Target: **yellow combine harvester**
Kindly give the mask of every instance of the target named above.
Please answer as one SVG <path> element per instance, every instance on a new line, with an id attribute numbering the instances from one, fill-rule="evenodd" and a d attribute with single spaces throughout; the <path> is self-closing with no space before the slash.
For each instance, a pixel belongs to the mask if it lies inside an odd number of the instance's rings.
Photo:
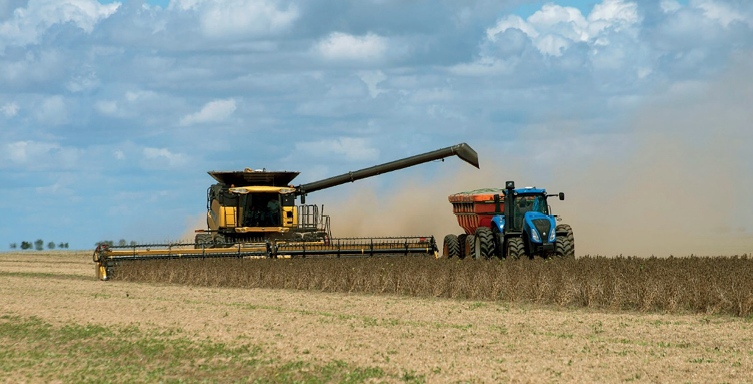
<path id="1" fill-rule="evenodd" d="M 194 243 L 150 244 L 123 246 L 98 246 L 93 253 L 98 279 L 107 280 L 121 263 L 142 260 L 237 257 L 256 258 L 327 257 L 357 257 L 381 255 L 437 255 L 437 248 L 434 236 L 373 238 L 331 238 L 330 217 L 323 213 L 323 206 L 304 204 L 308 193 L 451 156 L 457 156 L 475 167 L 479 167 L 477 153 L 468 145 L 463 143 L 457 145 L 297 186 L 290 184 L 299 172 L 275 172 L 247 169 L 243 171 L 208 172 L 218 182 L 207 189 L 207 229 L 197 231 Z M 299 196 L 301 205 L 295 204 Z"/>

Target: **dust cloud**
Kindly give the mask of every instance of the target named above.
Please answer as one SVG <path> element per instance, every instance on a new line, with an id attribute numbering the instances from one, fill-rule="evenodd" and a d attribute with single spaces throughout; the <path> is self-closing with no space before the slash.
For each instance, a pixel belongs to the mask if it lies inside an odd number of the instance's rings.
<path id="1" fill-rule="evenodd" d="M 566 192 L 566 201 L 551 200 L 552 210 L 574 227 L 577 255 L 638 256 L 737 255 L 753 253 L 753 117 L 753 70 L 749 65 L 753 55 L 745 54 L 734 59 L 728 71 L 710 83 L 682 83 L 647 98 L 647 102 L 619 127 L 608 127 L 600 134 L 572 134 L 567 124 L 555 122 L 527 129 L 520 137 L 520 144 L 513 148 L 489 148 L 469 138 L 467 142 L 479 152 L 481 170 L 448 160 L 432 179 L 421 176 L 396 176 L 396 187 L 384 188 L 367 181 L 357 182 L 349 191 L 341 201 L 330 200 L 327 209 L 332 218 L 333 236 L 434 235 L 440 242 L 445 234 L 460 232 L 447 199 L 448 194 L 479 188 L 502 187 L 505 180 L 515 180 L 518 186 L 536 185 L 552 192 Z"/>

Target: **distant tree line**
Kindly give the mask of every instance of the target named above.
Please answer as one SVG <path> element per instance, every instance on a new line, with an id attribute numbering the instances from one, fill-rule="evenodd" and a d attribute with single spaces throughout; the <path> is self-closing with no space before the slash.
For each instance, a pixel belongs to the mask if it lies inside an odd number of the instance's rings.
<path id="1" fill-rule="evenodd" d="M 13 250 L 17 249 L 26 250 L 34 250 L 41 251 L 45 249 L 45 241 L 41 239 L 37 239 L 35 242 L 23 241 L 19 244 L 17 243 L 10 243 L 9 247 Z M 54 241 L 46 242 L 46 248 L 50 250 L 59 249 L 68 249 L 70 245 L 66 242 L 55 243 Z M 112 246 L 116 244 L 115 241 L 109 240 L 103 240 L 95 243 L 95 246 L 103 245 Z M 122 246 L 130 245 L 133 246 L 137 244 L 135 241 L 128 242 L 124 239 L 120 239 L 117 243 L 117 245 Z"/>
<path id="2" fill-rule="evenodd" d="M 40 251 L 45 249 L 45 243 L 43 239 L 37 239 L 35 242 L 23 241 L 20 244 L 20 249 L 25 250 L 35 250 Z M 70 245 L 66 242 L 62 242 L 56 243 L 54 241 L 46 242 L 47 249 L 52 250 L 57 249 L 68 249 Z M 16 243 L 10 243 L 10 249 L 15 249 L 19 248 L 19 245 Z"/>

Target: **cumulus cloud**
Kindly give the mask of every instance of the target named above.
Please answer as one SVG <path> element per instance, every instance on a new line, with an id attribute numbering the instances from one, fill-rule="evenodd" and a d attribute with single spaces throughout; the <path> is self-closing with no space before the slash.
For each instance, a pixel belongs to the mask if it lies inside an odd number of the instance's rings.
<path id="1" fill-rule="evenodd" d="M 25 7 L 20 7 L 15 9 L 10 19 L 0 23 L 0 49 L 10 45 L 23 46 L 38 43 L 41 36 L 50 28 L 55 25 L 70 23 L 83 30 L 87 33 L 91 33 L 97 23 L 101 20 L 109 17 L 118 10 L 120 3 L 101 4 L 95 0 L 29 0 Z"/>
<path id="2" fill-rule="evenodd" d="M 367 85 L 370 96 L 374 98 L 384 91 L 378 88 L 378 84 L 387 79 L 386 75 L 380 70 L 375 71 L 363 71 L 359 72 L 359 76 L 363 82 Z"/>
<path id="3" fill-rule="evenodd" d="M 19 110 L 19 106 L 14 102 L 4 104 L 1 108 L 0 106 L 0 111 L 5 117 L 10 118 L 14 117 L 18 112 Z"/>
<path id="4" fill-rule="evenodd" d="M 620 32 L 627 31 L 634 35 L 638 32 L 635 26 L 640 22 L 637 3 L 632 2 L 626 2 L 622 0 L 604 0 L 604 2 L 595 5 L 586 19 L 578 8 L 565 7 L 551 3 L 546 4 L 539 10 L 525 20 L 515 15 L 510 15 L 500 19 L 496 25 L 486 30 L 486 37 L 492 42 L 496 41 L 498 35 L 510 29 L 518 29 L 527 35 L 542 54 L 550 56 L 562 56 L 565 49 L 578 42 L 586 42 L 595 46 L 607 44 L 607 37 L 604 32 Z"/>
<path id="5" fill-rule="evenodd" d="M 225 121 L 231 116 L 236 109 L 236 100 L 232 99 L 221 100 L 217 100 L 207 103 L 199 112 L 185 116 L 180 121 L 180 125 L 183 126 L 206 123 L 215 123 Z"/>
<path id="6" fill-rule="evenodd" d="M 694 6 L 702 10 L 705 16 L 720 23 L 725 27 L 727 27 L 732 23 L 737 21 L 746 23 L 749 25 L 753 25 L 753 21 L 742 14 L 725 3 L 712 0 L 706 0 L 700 1 L 701 0 L 692 2 Z"/>
<path id="7" fill-rule="evenodd" d="M 143 160 L 142 164 L 145 168 L 154 169 L 166 169 L 183 166 L 187 163 L 188 159 L 186 155 L 179 153 L 174 153 L 166 148 L 161 148 L 145 147 L 143 150 Z"/>
<path id="8" fill-rule="evenodd" d="M 209 0 L 177 0 L 170 3 L 169 9 L 191 10 L 196 12 L 199 16 L 202 31 L 207 36 L 218 38 L 227 37 L 255 37 L 275 35 L 290 29 L 300 16 L 300 11 L 295 4 L 285 4 L 281 1 L 269 0 L 227 0 L 223 1 Z"/>
<path id="9" fill-rule="evenodd" d="M 62 146 L 58 143 L 27 140 L 29 141 L 18 141 L 6 144 L 4 146 L 2 155 L 7 162 L 11 163 L 15 166 L 20 166 L 27 170 L 62 170 L 75 168 L 81 155 L 81 151 L 76 148 Z"/>
<path id="10" fill-rule="evenodd" d="M 315 49 L 325 60 L 354 60 L 358 61 L 379 60 L 383 58 L 387 51 L 388 47 L 388 40 L 381 36 L 371 33 L 361 36 L 357 36 L 339 32 L 333 32 L 327 38 L 320 41 L 316 44 Z"/>
<path id="11" fill-rule="evenodd" d="M 379 150 L 371 146 L 370 140 L 362 138 L 341 137 L 336 139 L 323 140 L 308 142 L 299 142 L 295 144 L 296 151 L 301 151 L 311 156 L 319 156 L 332 157 L 332 155 L 341 155 L 345 161 L 375 161 L 379 156 Z"/>

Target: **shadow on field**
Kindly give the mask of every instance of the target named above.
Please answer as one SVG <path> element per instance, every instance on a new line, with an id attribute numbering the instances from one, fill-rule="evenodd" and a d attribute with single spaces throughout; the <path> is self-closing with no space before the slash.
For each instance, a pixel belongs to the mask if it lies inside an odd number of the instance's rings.
<path id="1" fill-rule="evenodd" d="M 745 257 L 625 258 L 588 257 L 573 259 L 494 261 L 439 260 L 419 258 L 313 259 L 281 260 L 216 259 L 202 260 L 140 261 L 119 265 L 112 277 L 119 280 L 221 287 L 290 289 L 381 294 L 547 304 L 562 306 L 679 313 L 688 312 L 749 316 L 753 311 L 753 259 Z"/>

